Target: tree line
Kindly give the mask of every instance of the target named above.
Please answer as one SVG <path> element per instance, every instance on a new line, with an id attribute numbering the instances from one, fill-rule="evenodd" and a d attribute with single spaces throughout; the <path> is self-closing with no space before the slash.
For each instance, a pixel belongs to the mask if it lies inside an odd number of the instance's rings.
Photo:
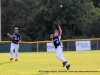
<path id="1" fill-rule="evenodd" d="M 62 39 L 66 39 L 81 38 L 86 38 L 99 37 L 100 35 L 100 1 L 98 0 L 1 0 L 1 13 L 2 33 L 2 40 L 9 40 L 9 39 L 6 34 L 7 32 L 12 33 L 13 33 L 13 31 L 14 27 L 18 27 L 23 41 L 29 41 L 46 40 L 50 40 L 49 35 L 57 28 L 54 26 L 54 22 L 57 21 L 61 21 L 62 25 L 61 25 L 63 32 Z M 64 5 L 63 6 L 61 9 L 60 5 Z"/>

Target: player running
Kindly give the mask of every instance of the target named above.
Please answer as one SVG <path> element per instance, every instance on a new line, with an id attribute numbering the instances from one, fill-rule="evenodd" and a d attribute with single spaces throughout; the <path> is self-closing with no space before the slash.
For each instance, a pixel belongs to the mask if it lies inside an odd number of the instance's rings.
<path id="1" fill-rule="evenodd" d="M 55 47 L 56 53 L 56 57 L 62 61 L 63 63 L 63 68 L 65 65 L 68 71 L 70 67 L 70 63 L 69 65 L 68 63 L 64 57 L 63 58 L 62 52 L 62 48 L 60 40 L 61 39 L 62 31 L 61 27 L 59 26 L 61 25 L 60 21 L 56 22 L 55 21 L 55 25 L 58 27 L 59 31 L 57 30 L 54 31 L 54 34 L 51 34 L 50 37 L 53 41 L 53 43 Z"/>
<path id="2" fill-rule="evenodd" d="M 18 33 L 18 29 L 19 28 L 15 27 L 13 35 L 9 35 L 11 34 L 9 33 L 6 34 L 11 38 L 12 38 L 12 40 L 10 50 L 10 61 L 14 58 L 13 51 L 15 49 L 16 58 L 15 61 L 18 61 L 18 53 L 19 47 L 19 43 L 21 40 L 20 34 Z"/>

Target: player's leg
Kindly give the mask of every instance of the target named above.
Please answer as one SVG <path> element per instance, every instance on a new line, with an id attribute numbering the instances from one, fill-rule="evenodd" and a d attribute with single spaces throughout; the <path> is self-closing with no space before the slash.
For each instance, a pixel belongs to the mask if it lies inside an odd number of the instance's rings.
<path id="1" fill-rule="evenodd" d="M 10 51 L 10 62 L 14 57 L 13 52 L 14 48 L 14 44 L 12 43 L 11 42 Z"/>
<path id="2" fill-rule="evenodd" d="M 62 50 L 60 46 L 56 49 L 56 57 L 62 61 L 63 62 L 67 61 L 66 60 L 63 56 L 62 54 Z"/>
<path id="3" fill-rule="evenodd" d="M 16 57 L 15 61 L 18 61 L 18 56 L 19 44 L 15 44 L 15 53 Z"/>
<path id="4" fill-rule="evenodd" d="M 65 65 L 68 70 L 70 66 L 70 64 L 68 64 L 68 63 L 65 58 L 64 58 L 62 54 L 62 49 L 60 45 L 56 50 L 56 57 L 62 61 L 63 63 L 63 68 Z"/>
<path id="5" fill-rule="evenodd" d="M 62 53 L 62 50 L 60 53 L 60 57 L 66 60 L 62 61 L 63 63 L 63 67 L 66 66 L 70 65 L 69 64 L 64 57 Z"/>

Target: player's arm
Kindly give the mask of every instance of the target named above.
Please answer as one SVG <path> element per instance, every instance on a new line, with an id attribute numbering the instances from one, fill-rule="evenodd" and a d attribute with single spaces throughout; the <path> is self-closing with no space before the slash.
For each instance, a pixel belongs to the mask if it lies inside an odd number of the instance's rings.
<path id="1" fill-rule="evenodd" d="M 11 39 L 12 37 L 13 36 L 9 33 L 7 33 L 7 37 L 8 35 Z"/>
<path id="2" fill-rule="evenodd" d="M 19 41 L 17 42 L 21 42 L 21 36 L 19 34 Z"/>
<path id="3" fill-rule="evenodd" d="M 59 24 L 58 29 L 59 27 L 60 37 L 62 34 L 62 30 Z"/>
<path id="4" fill-rule="evenodd" d="M 18 44 L 22 41 L 20 40 L 16 43 Z"/>
<path id="5" fill-rule="evenodd" d="M 51 34 L 50 36 L 51 40 L 53 38 L 53 34 Z"/>
<path id="6" fill-rule="evenodd" d="M 20 40 L 17 42 L 20 43 L 22 41 Z"/>
<path id="7" fill-rule="evenodd" d="M 53 23 L 57 26 L 57 29 L 58 27 L 60 34 L 59 32 L 60 36 L 62 35 L 62 31 L 61 26 L 60 28 L 61 22 L 59 21 Z"/>

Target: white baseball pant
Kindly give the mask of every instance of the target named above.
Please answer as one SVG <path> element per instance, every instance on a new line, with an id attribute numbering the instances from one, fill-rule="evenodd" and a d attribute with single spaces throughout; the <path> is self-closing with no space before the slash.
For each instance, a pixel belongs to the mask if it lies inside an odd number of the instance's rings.
<path id="1" fill-rule="evenodd" d="M 17 44 L 11 43 L 10 52 L 10 58 L 14 58 L 14 54 L 13 56 L 14 50 L 15 50 L 16 59 L 18 59 L 18 56 L 19 44 Z"/>
<path id="2" fill-rule="evenodd" d="M 56 49 L 56 57 L 62 61 L 63 62 L 67 61 L 66 60 L 63 56 L 62 53 L 62 47 L 60 46 L 59 45 Z"/>

